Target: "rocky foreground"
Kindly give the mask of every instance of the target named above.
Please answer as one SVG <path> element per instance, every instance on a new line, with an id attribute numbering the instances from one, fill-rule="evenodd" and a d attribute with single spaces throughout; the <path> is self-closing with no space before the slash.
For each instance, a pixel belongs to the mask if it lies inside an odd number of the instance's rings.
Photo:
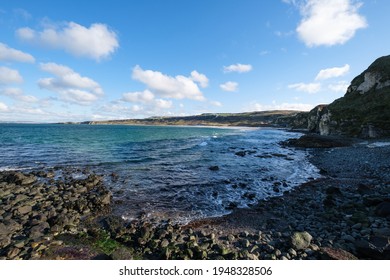
<path id="1" fill-rule="evenodd" d="M 101 176 L 92 173 L 87 170 L 76 170 L 82 175 L 76 180 L 73 175 L 75 170 L 54 170 L 25 173 L 10 171 L 0 173 L 0 259 L 254 259 L 390 259 L 390 147 L 360 142 L 348 143 L 344 145 L 333 145 L 338 148 L 322 148 L 317 144 L 311 150 L 312 162 L 320 168 L 323 178 L 305 184 L 281 196 L 264 201 L 250 209 L 237 209 L 231 214 L 224 217 L 195 221 L 187 225 L 176 225 L 169 221 L 152 222 L 142 218 L 136 221 L 129 222 L 110 214 L 110 209 L 115 206 L 116 201 L 105 187 Z M 306 143 L 297 146 L 311 146 Z"/>

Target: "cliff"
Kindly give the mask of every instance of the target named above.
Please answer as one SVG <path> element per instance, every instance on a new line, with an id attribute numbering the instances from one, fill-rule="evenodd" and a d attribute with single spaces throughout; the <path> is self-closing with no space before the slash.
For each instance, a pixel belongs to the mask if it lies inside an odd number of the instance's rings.
<path id="1" fill-rule="evenodd" d="M 328 105 L 319 105 L 307 114 L 307 127 L 310 132 L 314 132 L 323 135 L 341 135 L 368 138 L 374 138 L 390 136 L 390 56 L 384 56 L 376 60 L 362 73 L 353 79 L 344 97 L 338 99 Z"/>

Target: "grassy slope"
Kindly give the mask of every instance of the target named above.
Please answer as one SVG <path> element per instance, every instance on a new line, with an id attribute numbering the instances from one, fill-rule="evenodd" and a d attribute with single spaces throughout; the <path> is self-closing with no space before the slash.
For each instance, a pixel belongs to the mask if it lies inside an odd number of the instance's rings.
<path id="1" fill-rule="evenodd" d="M 343 130 L 346 130 L 350 134 L 354 134 L 360 130 L 362 125 L 366 125 L 371 124 L 386 131 L 390 131 L 390 87 L 378 89 L 373 89 L 363 94 L 355 91 L 348 93 L 343 97 L 334 101 L 334 102 L 329 105 L 329 109 L 332 113 L 332 119 L 336 120 L 339 124 L 346 123 L 348 127 L 339 127 Z M 378 58 L 370 67 L 361 74 L 352 80 L 351 86 L 359 86 L 364 80 L 364 74 L 367 72 L 376 72 L 381 74 L 382 78 L 382 82 L 386 81 L 390 79 L 390 56 Z"/>
<path id="2" fill-rule="evenodd" d="M 288 116 L 293 116 L 297 114 L 297 111 L 265 111 L 263 112 L 254 112 L 231 114 L 227 113 L 209 114 L 205 114 L 193 116 L 173 117 L 154 117 L 143 119 L 114 120 L 108 121 L 88 122 L 86 123 L 101 124 L 116 124 L 149 125 L 202 125 L 225 126 L 270 126 L 275 125 L 276 121 L 284 118 Z"/>

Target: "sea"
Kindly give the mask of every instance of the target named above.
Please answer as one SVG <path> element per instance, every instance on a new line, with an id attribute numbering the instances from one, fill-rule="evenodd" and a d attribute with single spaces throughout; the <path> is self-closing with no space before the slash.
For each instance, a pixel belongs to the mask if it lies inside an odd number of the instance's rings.
<path id="1" fill-rule="evenodd" d="M 279 142 L 292 138 L 300 137 L 300 133 L 286 131 L 278 129 L 237 127 L 233 128 L 180 126 L 138 126 L 114 125 L 28 124 L 0 124 L 0 171 L 9 170 L 20 170 L 24 172 L 39 170 L 56 170 L 56 176 L 61 177 L 61 170 L 71 170 L 71 175 L 76 179 L 87 175 L 85 169 L 103 176 L 105 185 L 113 194 L 113 213 L 130 220 L 142 217 L 153 220 L 170 219 L 180 223 L 187 223 L 192 220 L 225 215 L 237 208 L 246 208 L 255 205 L 258 201 L 281 195 L 295 187 L 312 179 L 320 177 L 318 169 L 310 163 L 307 151 L 283 146 Z"/>

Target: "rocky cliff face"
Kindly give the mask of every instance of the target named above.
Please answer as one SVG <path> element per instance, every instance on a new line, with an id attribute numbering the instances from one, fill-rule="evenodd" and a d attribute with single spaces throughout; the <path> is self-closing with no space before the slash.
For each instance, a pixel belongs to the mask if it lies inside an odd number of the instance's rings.
<path id="1" fill-rule="evenodd" d="M 361 74 L 352 80 L 351 84 L 348 88 L 345 96 L 328 105 L 319 105 L 307 114 L 307 127 L 310 132 L 315 132 L 324 135 L 342 135 L 369 138 L 374 138 L 386 136 L 390 136 L 390 56 L 385 56 L 378 59 L 373 63 Z"/>

